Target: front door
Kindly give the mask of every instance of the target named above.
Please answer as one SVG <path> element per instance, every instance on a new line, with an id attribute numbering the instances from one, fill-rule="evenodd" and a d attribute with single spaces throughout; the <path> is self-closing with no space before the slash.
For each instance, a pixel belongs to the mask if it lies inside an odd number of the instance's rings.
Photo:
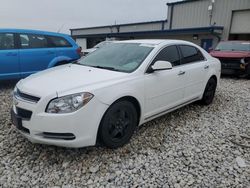
<path id="1" fill-rule="evenodd" d="M 173 46 L 169 46 L 160 51 L 160 52 L 153 61 L 151 65 L 155 63 L 156 61 L 160 60 L 164 61 L 168 61 L 172 64 L 173 68 L 170 70 L 166 70 L 156 71 L 152 73 L 147 73 L 145 76 L 145 118 L 146 120 L 158 115 L 159 115 L 165 111 L 182 103 L 184 95 L 184 88 L 185 74 L 182 74 L 184 68 L 180 66 L 180 58 L 178 50 L 176 46 Z"/>
<path id="2" fill-rule="evenodd" d="M 19 78 L 19 61 L 18 56 L 19 52 L 17 48 L 16 47 L 14 38 L 15 38 L 14 34 L 12 33 L 0 33 L 0 80 L 7 79 L 14 79 Z"/>

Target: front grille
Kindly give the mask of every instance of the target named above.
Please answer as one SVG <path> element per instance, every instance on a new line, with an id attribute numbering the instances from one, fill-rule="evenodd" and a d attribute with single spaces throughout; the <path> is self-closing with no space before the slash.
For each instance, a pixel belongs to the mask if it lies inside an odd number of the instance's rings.
<path id="1" fill-rule="evenodd" d="M 57 133 L 47 132 L 43 132 L 41 136 L 43 136 L 45 138 L 54 139 L 69 140 L 73 140 L 75 139 L 75 135 L 71 133 Z"/>
<path id="2" fill-rule="evenodd" d="M 16 108 L 17 114 L 20 118 L 29 120 L 30 119 L 32 115 L 32 111 L 27 110 L 17 107 Z"/>
<path id="3" fill-rule="evenodd" d="M 29 129 L 26 128 L 22 126 L 21 128 L 20 126 L 20 130 L 24 132 L 25 133 L 30 134 L 30 133 Z"/>
<path id="4" fill-rule="evenodd" d="M 238 69 L 240 68 L 241 60 L 242 59 L 232 58 L 219 58 L 220 62 L 221 62 L 222 68 L 234 69 Z"/>
<path id="5" fill-rule="evenodd" d="M 37 103 L 40 99 L 39 97 L 34 96 L 26 94 L 22 92 L 18 89 L 17 90 L 16 95 L 21 98 L 25 100 Z"/>

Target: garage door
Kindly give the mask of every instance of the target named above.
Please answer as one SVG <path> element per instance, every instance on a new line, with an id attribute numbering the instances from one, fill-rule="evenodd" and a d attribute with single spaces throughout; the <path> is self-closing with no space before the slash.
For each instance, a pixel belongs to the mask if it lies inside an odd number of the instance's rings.
<path id="1" fill-rule="evenodd" d="M 234 11 L 233 13 L 231 29 L 230 33 L 233 34 L 246 34 L 250 33 L 250 10 L 246 10 L 244 11 Z"/>
<path id="2" fill-rule="evenodd" d="M 85 38 L 76 38 L 76 43 L 80 46 L 81 46 L 83 50 L 87 48 L 87 39 Z"/>

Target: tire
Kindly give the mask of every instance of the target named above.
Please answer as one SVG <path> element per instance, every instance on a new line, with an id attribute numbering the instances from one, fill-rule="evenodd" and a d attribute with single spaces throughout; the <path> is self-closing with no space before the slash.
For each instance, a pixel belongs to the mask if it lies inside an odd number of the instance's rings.
<path id="1" fill-rule="evenodd" d="M 207 83 L 206 85 L 205 92 L 204 90 L 203 96 L 201 100 L 201 103 L 204 105 L 208 105 L 212 103 L 214 98 L 215 93 L 217 85 L 217 82 L 215 78 L 210 78 Z"/>
<path id="2" fill-rule="evenodd" d="M 128 143 L 132 136 L 137 126 L 138 115 L 136 110 L 134 106 L 131 102 L 125 101 L 118 101 L 109 107 L 104 116 L 102 119 L 99 129 L 98 134 L 100 140 L 102 144 L 109 148 L 113 149 L 124 146 L 124 145 Z"/>

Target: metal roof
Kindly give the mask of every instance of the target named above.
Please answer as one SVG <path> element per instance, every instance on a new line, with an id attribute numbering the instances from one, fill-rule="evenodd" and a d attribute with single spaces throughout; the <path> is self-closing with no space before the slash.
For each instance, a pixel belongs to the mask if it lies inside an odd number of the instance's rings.
<path id="1" fill-rule="evenodd" d="M 180 4 L 187 3 L 195 1 L 201 1 L 199 0 L 182 0 L 184 1 L 180 1 L 169 3 L 167 3 L 168 6 L 177 5 L 175 4 Z"/>
<path id="2" fill-rule="evenodd" d="M 167 20 L 158 20 L 154 21 L 141 22 L 129 23 L 124 24 L 110 25 L 100 26 L 90 27 L 78 28 L 70 29 L 71 31 L 80 30 L 91 29 L 95 29 L 109 27 L 113 26 L 114 27 L 124 26 L 137 25 L 147 24 L 158 23 L 167 22 Z"/>
<path id="3" fill-rule="evenodd" d="M 217 30 L 222 31 L 224 27 L 222 26 L 209 26 L 211 27 L 206 27 L 190 28 L 172 29 L 168 30 L 164 30 L 146 31 L 133 32 L 115 33 L 105 33 L 97 34 L 79 35 L 74 35 L 72 36 L 87 37 L 124 37 L 132 35 L 133 36 L 137 36 L 151 34 L 159 35 L 163 35 L 170 34 L 168 35 L 183 34 L 190 34 L 209 33 L 213 33 Z"/>

